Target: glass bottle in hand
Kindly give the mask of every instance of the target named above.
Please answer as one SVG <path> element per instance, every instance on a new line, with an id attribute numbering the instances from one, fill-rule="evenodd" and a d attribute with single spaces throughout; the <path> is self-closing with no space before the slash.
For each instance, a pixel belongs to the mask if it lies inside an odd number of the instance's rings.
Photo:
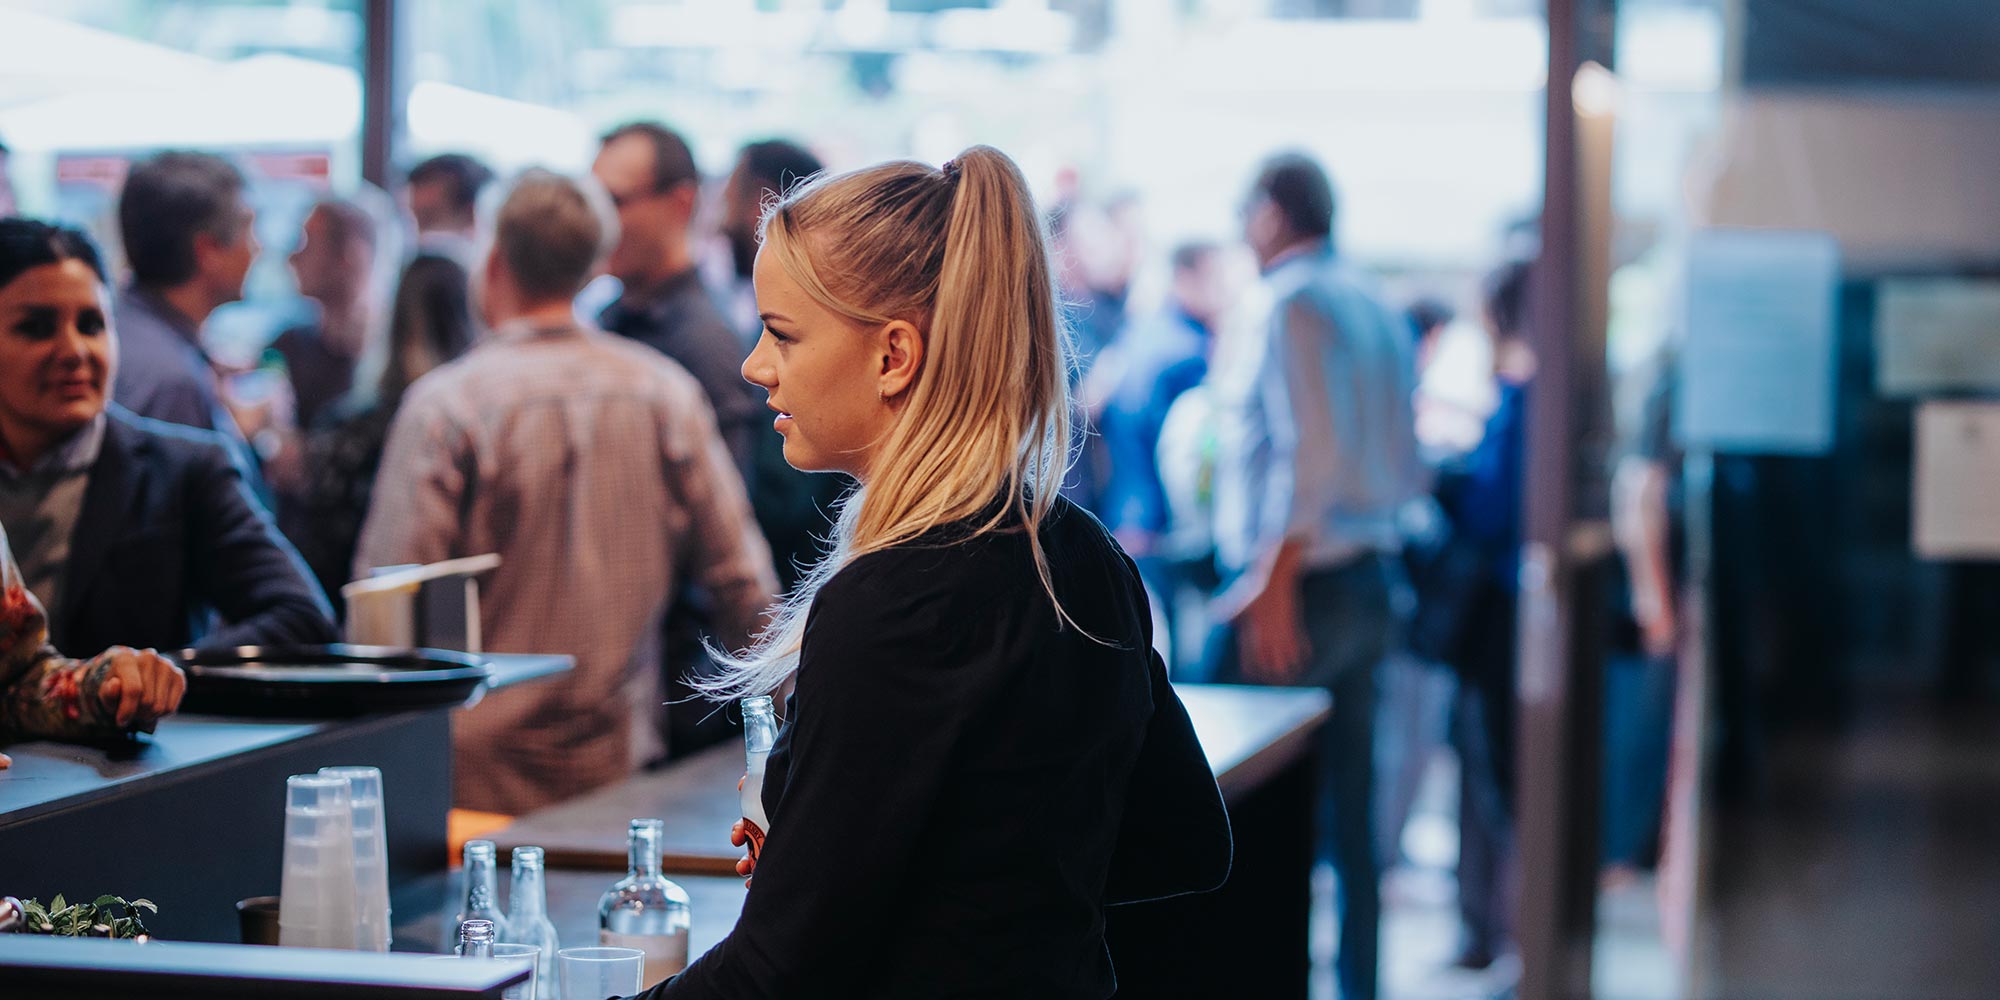
<path id="1" fill-rule="evenodd" d="M 772 697 L 755 696 L 741 699 L 746 751 L 746 774 L 739 784 L 741 811 L 748 839 L 747 849 L 753 862 L 758 859 L 770 826 L 763 804 L 762 791 L 767 759 L 776 741 L 778 730 Z"/>
<path id="2" fill-rule="evenodd" d="M 689 961 L 690 898 L 680 886 L 661 876 L 660 847 L 664 823 L 657 819 L 633 819 L 630 824 L 628 840 L 628 876 L 603 895 L 599 905 L 600 945 L 637 949 L 645 953 L 643 980 L 648 988 L 683 970 Z"/>
<path id="3" fill-rule="evenodd" d="M 465 890 L 462 905 L 451 926 L 454 932 L 469 920 L 483 920 L 491 922 L 497 935 L 504 937 L 507 930 L 507 921 L 499 905 L 497 889 L 497 848 L 491 840 L 470 840 L 465 845 L 463 855 L 464 860 Z M 454 939 L 447 946 L 457 944 Z"/>
<path id="4" fill-rule="evenodd" d="M 534 945 L 542 950 L 537 969 L 537 992 L 541 1000 L 553 1000 L 556 994 L 554 969 L 558 945 L 557 932 L 547 915 L 544 852 L 540 847 L 523 846 L 512 850 L 510 860 L 512 873 L 507 930 L 500 940 L 507 943 Z"/>

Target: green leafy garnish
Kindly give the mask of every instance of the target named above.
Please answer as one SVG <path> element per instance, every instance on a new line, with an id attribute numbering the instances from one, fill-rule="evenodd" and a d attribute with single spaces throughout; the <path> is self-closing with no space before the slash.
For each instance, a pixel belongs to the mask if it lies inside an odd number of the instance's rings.
<path id="1" fill-rule="evenodd" d="M 70 903 L 59 893 L 51 902 L 46 905 L 35 899 L 26 900 L 22 903 L 25 919 L 24 930 L 28 933 L 58 936 L 146 940 L 150 936 L 138 912 L 158 913 L 156 904 L 146 899 L 127 900 L 114 895 L 104 895 L 89 903 Z"/>

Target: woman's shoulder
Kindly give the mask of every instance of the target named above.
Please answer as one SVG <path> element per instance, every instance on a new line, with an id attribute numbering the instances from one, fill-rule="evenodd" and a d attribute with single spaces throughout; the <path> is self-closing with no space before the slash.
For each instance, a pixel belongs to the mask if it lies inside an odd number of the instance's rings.
<path id="1" fill-rule="evenodd" d="M 905 612 L 928 606 L 988 619 L 1014 606 L 1040 609 L 1048 600 L 1026 529 L 1017 515 L 981 530 L 992 517 L 988 514 L 938 527 L 911 540 L 855 557 L 821 587 L 815 607 L 858 608 L 864 613 L 892 608 Z M 1123 551 L 1094 515 L 1059 496 L 1052 501 L 1037 531 L 1051 576 L 1062 589 L 1067 578 L 1136 575 Z"/>
<path id="2" fill-rule="evenodd" d="M 852 557 L 819 588 L 814 599 L 815 610 L 829 608 L 867 611 L 924 604 L 948 599 L 976 576 L 973 558 L 987 548 L 978 538 L 944 542 L 922 537 Z"/>
<path id="3" fill-rule="evenodd" d="M 105 433 L 100 453 L 117 452 L 127 461 L 137 465 L 174 470 L 181 473 L 214 471 L 231 467 L 234 461 L 227 440 L 215 431 L 176 424 L 141 415 L 113 404 L 107 408 Z"/>

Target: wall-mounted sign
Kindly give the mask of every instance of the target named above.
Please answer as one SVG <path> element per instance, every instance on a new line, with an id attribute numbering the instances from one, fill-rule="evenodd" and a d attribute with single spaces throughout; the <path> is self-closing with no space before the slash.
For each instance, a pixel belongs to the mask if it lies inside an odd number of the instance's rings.
<path id="1" fill-rule="evenodd" d="M 1875 332 L 1878 389 L 1886 396 L 1908 396 L 1934 392 L 2000 390 L 2000 282 L 1941 278 L 1887 280 L 1880 285 L 1877 301 Z"/>
<path id="2" fill-rule="evenodd" d="M 1912 515 L 1913 546 L 1920 557 L 1935 559 L 2000 559 L 2000 402 L 1934 402 L 1920 405 L 1916 412 Z"/>
<path id="3" fill-rule="evenodd" d="M 1686 270 L 1686 327 L 1676 405 L 1678 439 L 1686 446 L 1723 452 L 1821 455 L 1831 449 L 1834 433 L 1836 310 L 1840 268 L 1840 248 L 1831 236 L 1814 232 L 1715 228 L 1698 234 L 1690 241 Z"/>

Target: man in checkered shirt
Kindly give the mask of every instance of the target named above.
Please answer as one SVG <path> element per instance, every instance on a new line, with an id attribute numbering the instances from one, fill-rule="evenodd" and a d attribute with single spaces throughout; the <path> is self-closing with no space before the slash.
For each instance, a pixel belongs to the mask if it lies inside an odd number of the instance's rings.
<path id="1" fill-rule="evenodd" d="M 357 575 L 378 567 L 498 552 L 504 563 L 481 588 L 480 614 L 488 651 L 570 653 L 578 662 L 569 675 L 493 693 L 455 721 L 454 784 L 460 806 L 509 813 L 525 812 L 617 780 L 631 772 L 640 725 L 656 697 L 658 619 L 678 586 L 700 584 L 714 605 L 715 641 L 728 648 L 746 647 L 776 591 L 770 556 L 707 399 L 688 371 L 652 349 L 579 324 L 571 303 L 617 234 L 608 200 L 593 185 L 534 170 L 517 181 L 499 210 L 479 292 L 479 307 L 492 333 L 470 353 L 420 379 L 409 391 L 393 425 L 357 557 Z"/>

